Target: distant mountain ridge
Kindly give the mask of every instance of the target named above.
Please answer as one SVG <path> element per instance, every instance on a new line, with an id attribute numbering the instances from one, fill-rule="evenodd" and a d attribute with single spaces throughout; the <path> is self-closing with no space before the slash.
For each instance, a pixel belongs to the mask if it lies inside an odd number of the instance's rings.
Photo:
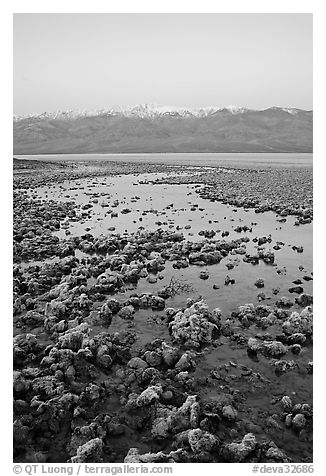
<path id="1" fill-rule="evenodd" d="M 128 108 L 104 109 L 97 111 L 60 111 L 53 113 L 36 114 L 21 116 L 14 116 L 14 154 L 96 153 L 181 152 L 312 152 L 313 112 L 295 108 L 272 107 L 264 110 L 256 110 L 234 106 L 220 108 L 216 107 L 191 108 L 161 106 L 144 104 Z"/>
<path id="2" fill-rule="evenodd" d="M 112 116 L 117 116 L 149 118 L 166 115 L 177 115 L 185 117 L 189 116 L 200 117 L 204 117 L 215 114 L 222 111 L 227 111 L 233 114 L 237 114 L 246 112 L 250 110 L 245 107 L 231 105 L 223 107 L 211 106 L 196 108 L 188 108 L 176 106 L 163 106 L 155 104 L 141 104 L 135 106 L 123 108 L 123 107 L 101 109 L 97 110 L 69 110 L 50 112 L 44 112 L 40 114 L 35 113 L 22 115 L 14 115 L 14 121 L 17 121 L 28 118 L 49 119 L 73 119 L 81 117 L 91 117 L 107 115 Z M 295 114 L 301 110 L 299 109 L 290 107 L 286 108 L 273 107 L 269 109 L 286 111 L 291 114 Z M 253 112 L 258 110 L 251 109 Z"/>

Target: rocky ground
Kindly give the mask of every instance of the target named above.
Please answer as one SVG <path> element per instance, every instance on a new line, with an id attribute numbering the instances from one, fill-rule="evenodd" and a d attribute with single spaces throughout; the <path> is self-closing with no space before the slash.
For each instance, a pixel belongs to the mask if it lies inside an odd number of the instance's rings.
<path id="1" fill-rule="evenodd" d="M 312 328 L 313 324 L 312 297 L 304 288 L 313 278 L 311 273 L 302 272 L 301 279 L 288 283 L 291 298 L 280 295 L 275 288 L 273 302 L 264 298 L 264 279 L 257 276 L 255 286 L 262 299 L 240 305 L 226 315 L 220 310 L 222 302 L 212 307 L 193 293 L 189 283 L 176 279 L 164 282 L 166 268 L 198 270 L 198 279 L 207 282 L 211 270 L 236 257 L 250 267 L 260 263 L 273 267 L 277 249 L 269 250 L 269 237 L 259 237 L 255 254 L 248 252 L 247 245 L 250 239 L 239 232 L 239 239 L 229 239 L 227 231 L 222 238 L 210 230 L 203 230 L 197 240 L 186 240 L 184 230 L 140 227 L 134 232 L 120 234 L 113 231 L 98 237 L 90 230 L 78 236 L 69 232 L 69 224 L 80 221 L 82 216 L 93 213 L 89 204 L 38 198 L 37 188 L 66 180 L 125 174 L 181 171 L 173 166 L 111 163 L 61 163 L 59 167 L 45 162 L 27 166 L 15 162 L 14 179 L 14 459 L 21 462 L 312 462 Z M 250 169 L 209 169 L 192 171 L 182 168 L 186 173 L 157 179 L 156 183 L 202 183 L 199 194 L 203 199 L 254 209 L 257 214 L 270 210 L 276 212 L 280 221 L 293 214 L 299 228 L 312 221 L 312 173 L 306 170 Z M 234 286 L 233 278 L 226 275 L 223 286 Z M 146 292 L 139 291 L 141 283 L 149 284 Z M 64 239 L 57 236 L 58 230 L 65 230 Z M 177 294 L 179 306 L 172 305 Z M 156 283 L 155 291 L 151 292 L 151 283 Z M 129 213 L 127 207 L 119 213 Z"/>

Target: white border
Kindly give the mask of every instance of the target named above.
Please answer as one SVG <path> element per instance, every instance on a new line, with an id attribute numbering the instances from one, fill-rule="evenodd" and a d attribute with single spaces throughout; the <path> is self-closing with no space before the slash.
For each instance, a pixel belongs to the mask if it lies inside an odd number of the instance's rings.
<path id="1" fill-rule="evenodd" d="M 1 78 L 2 91 L 1 112 L 1 129 L 2 135 L 1 180 L 2 228 L 1 239 L 3 258 L 1 281 L 2 299 L 2 309 L 1 318 L 2 322 L 1 363 L 7 363 L 2 368 L 2 375 L 3 386 L 1 394 L 2 426 L 2 452 L 6 465 L 3 474 L 12 474 L 12 432 L 11 428 L 12 390 L 12 345 L 11 341 L 12 329 L 12 306 L 11 302 L 12 286 L 12 246 L 11 242 L 12 222 L 12 54 L 12 13 L 173 13 L 314 13 L 314 201 L 315 218 L 314 223 L 314 265 L 315 283 L 314 287 L 315 305 L 315 338 L 314 355 L 315 359 L 314 382 L 314 421 L 315 425 L 314 438 L 314 460 L 315 474 L 322 474 L 324 451 L 323 443 L 324 391 L 323 385 L 325 372 L 324 362 L 325 358 L 323 354 L 326 316 L 321 301 L 325 286 L 325 232 L 323 224 L 325 217 L 325 205 L 326 155 L 325 151 L 326 117 L 325 91 L 326 85 L 325 68 L 326 22 L 325 9 L 322 1 L 283 0 L 265 1 L 242 0 L 234 1 L 191 1 L 185 2 L 174 0 L 157 1 L 153 0 L 122 0 L 114 2 L 106 0 L 79 1 L 59 0 L 54 1 L 26 0 L 15 0 L 11 2 L 6 1 L 1 7 L 0 25 L 1 45 L 4 50 Z M 250 465 L 204 465 L 199 465 L 187 465 L 187 474 L 202 471 L 214 474 L 216 470 L 225 474 L 251 474 Z M 180 467 L 174 469 L 174 474 L 182 474 L 185 470 Z"/>

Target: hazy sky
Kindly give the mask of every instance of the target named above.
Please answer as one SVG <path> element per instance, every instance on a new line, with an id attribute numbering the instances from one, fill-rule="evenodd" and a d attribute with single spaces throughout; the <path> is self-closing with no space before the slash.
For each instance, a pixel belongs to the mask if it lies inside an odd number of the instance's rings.
<path id="1" fill-rule="evenodd" d="M 196 107 L 213 105 L 218 106 L 237 105 L 260 109 L 276 105 L 312 109 L 312 14 L 74 14 L 50 14 L 14 14 L 14 113 L 19 114 L 70 109 L 99 109 L 118 105 L 125 106 L 143 103 L 155 103 L 163 105 Z"/>

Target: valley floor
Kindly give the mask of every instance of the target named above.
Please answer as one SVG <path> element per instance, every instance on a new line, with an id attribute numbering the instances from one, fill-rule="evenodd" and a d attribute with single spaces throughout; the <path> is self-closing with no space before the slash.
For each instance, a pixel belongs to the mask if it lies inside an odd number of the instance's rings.
<path id="1" fill-rule="evenodd" d="M 102 160 L 93 161 L 14 161 L 14 462 L 312 462 L 312 371 L 313 272 L 312 267 L 312 167 L 227 166 L 211 167 Z"/>

